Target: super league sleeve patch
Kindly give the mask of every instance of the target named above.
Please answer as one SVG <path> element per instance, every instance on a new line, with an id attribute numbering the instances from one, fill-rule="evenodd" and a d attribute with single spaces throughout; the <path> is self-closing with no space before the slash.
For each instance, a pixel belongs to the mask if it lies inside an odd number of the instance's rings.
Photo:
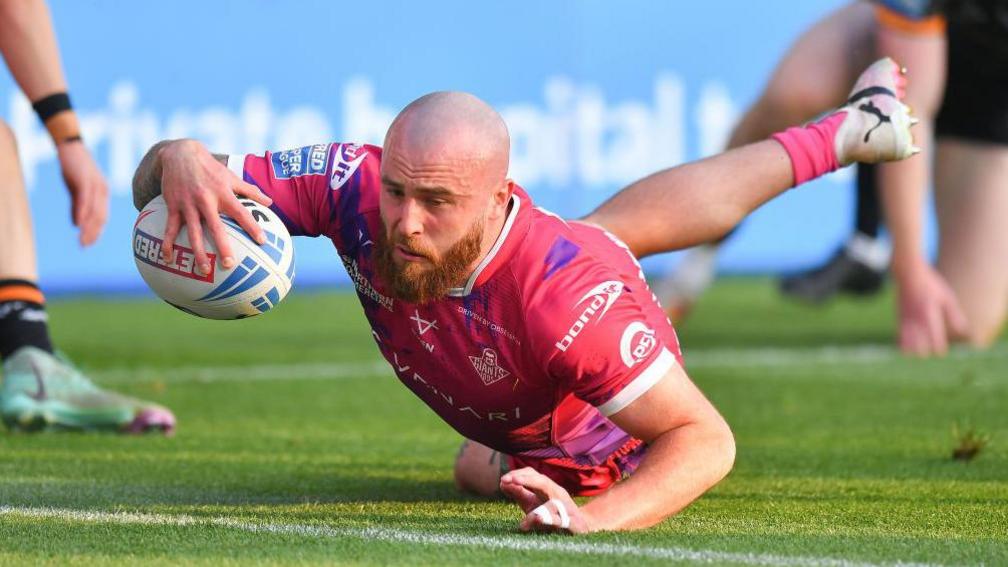
<path id="1" fill-rule="evenodd" d="M 270 159 L 274 177 L 279 180 L 284 180 L 307 175 L 325 175 L 329 166 L 331 144 L 317 144 L 310 146 L 306 146 L 273 153 Z"/>

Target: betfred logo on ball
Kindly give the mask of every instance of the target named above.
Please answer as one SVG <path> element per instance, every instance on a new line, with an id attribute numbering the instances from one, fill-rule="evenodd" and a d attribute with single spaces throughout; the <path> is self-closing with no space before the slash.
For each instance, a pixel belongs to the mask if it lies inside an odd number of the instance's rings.
<path id="1" fill-rule="evenodd" d="M 204 274 L 198 269 L 188 236 L 187 227 L 182 228 L 173 247 L 173 258 L 165 260 L 162 254 L 164 229 L 167 217 L 167 206 L 160 196 L 151 201 L 139 215 L 134 226 L 132 241 L 135 262 L 143 279 L 159 297 L 181 310 L 202 317 L 217 319 L 239 319 L 263 313 L 276 306 L 289 293 L 294 275 L 294 251 L 291 237 L 280 219 L 269 209 L 247 199 L 241 199 L 243 206 L 247 207 L 266 235 L 266 242 L 259 246 L 233 219 L 221 216 L 236 262 L 234 268 L 226 269 L 219 265 L 217 249 L 208 232 L 204 230 L 204 240 L 210 265 L 210 271 Z"/>

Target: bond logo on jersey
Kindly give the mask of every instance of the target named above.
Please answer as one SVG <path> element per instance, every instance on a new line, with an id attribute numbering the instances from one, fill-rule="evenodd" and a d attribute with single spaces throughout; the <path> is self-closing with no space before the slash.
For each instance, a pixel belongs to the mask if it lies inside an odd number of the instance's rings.
<path id="1" fill-rule="evenodd" d="M 630 368 L 646 358 L 654 349 L 657 345 L 657 338 L 654 330 L 649 328 L 643 322 L 636 321 L 629 324 L 622 335 L 620 343 L 620 351 L 621 357 L 625 365 Z"/>
<path id="2" fill-rule="evenodd" d="M 340 189 L 353 175 L 367 156 L 367 151 L 362 146 L 355 144 L 340 144 L 335 151 L 336 161 L 333 167 L 332 174 L 330 181 L 330 188 L 334 191 Z"/>
<path id="3" fill-rule="evenodd" d="M 135 230 L 133 242 L 134 248 L 134 256 L 141 261 L 164 271 L 191 279 L 210 283 L 214 282 L 215 260 L 216 254 L 207 252 L 211 270 L 206 274 L 199 274 L 196 269 L 194 250 L 175 244 L 173 248 L 174 259 L 170 262 L 164 262 L 161 252 L 162 246 L 162 240 L 139 230 Z"/>
<path id="4" fill-rule="evenodd" d="M 554 346 L 559 350 L 564 353 L 574 342 L 589 321 L 597 315 L 596 323 L 600 322 L 605 314 L 622 293 L 624 288 L 623 283 L 618 281 L 610 280 L 600 284 L 583 296 L 575 305 L 575 310 L 587 301 L 587 306 L 580 310 L 579 316 L 572 324 L 565 335 Z"/>
<path id="5" fill-rule="evenodd" d="M 273 153 L 271 157 L 271 164 L 275 179 L 284 180 L 305 175 L 324 175 L 327 169 L 331 144 L 317 144 Z"/>
<path id="6" fill-rule="evenodd" d="M 488 348 L 484 348 L 481 356 L 469 356 L 470 361 L 485 385 L 490 385 L 510 375 L 510 372 L 500 367 L 498 363 L 498 354 L 492 349 Z"/>

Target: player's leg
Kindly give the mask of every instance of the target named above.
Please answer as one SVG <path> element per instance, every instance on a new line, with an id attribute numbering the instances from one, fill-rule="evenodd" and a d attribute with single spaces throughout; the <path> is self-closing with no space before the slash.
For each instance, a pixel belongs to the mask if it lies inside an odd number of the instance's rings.
<path id="1" fill-rule="evenodd" d="M 981 24 L 951 22 L 948 29 L 947 74 L 945 93 L 935 124 L 935 134 L 938 141 L 935 160 L 935 202 L 940 231 L 937 268 L 952 289 L 967 318 L 967 340 L 977 346 L 986 346 L 996 339 L 1008 314 L 1008 193 L 1008 84 L 1004 79 L 1008 58 L 1003 51 L 990 49 L 991 42 L 1004 46 L 1007 40 L 1002 36 L 991 36 L 988 28 Z"/>
<path id="2" fill-rule="evenodd" d="M 814 25 L 801 36 L 780 61 L 759 99 L 746 111 L 730 136 L 727 150 L 762 140 L 791 125 L 803 123 L 824 111 L 842 104 L 850 86 L 861 71 L 871 62 L 874 51 L 873 39 L 875 22 L 873 8 L 866 2 L 853 2 L 832 13 Z M 714 279 L 717 252 L 730 233 L 715 241 L 697 246 L 689 251 L 675 270 L 655 286 L 662 304 L 674 323 L 684 317 Z"/>
<path id="3" fill-rule="evenodd" d="M 744 115 L 730 137 L 728 149 L 759 141 L 784 128 L 807 121 L 821 113 L 844 103 L 851 85 L 862 71 L 876 58 L 874 46 L 875 20 L 873 8 L 870 3 L 858 1 L 845 5 L 814 25 L 799 38 L 776 67 L 759 99 Z"/>
<path id="4" fill-rule="evenodd" d="M 951 287 L 965 313 L 968 323 L 968 341 L 977 346 L 986 346 L 996 339 L 1008 313 L 1008 261 L 1008 184 L 1008 145 L 967 141 L 960 139 L 942 139 L 937 145 L 935 175 L 935 194 L 940 230 L 938 269 Z"/>
<path id="5" fill-rule="evenodd" d="M 765 107 L 758 115 L 784 117 L 789 124 L 799 123 L 825 109 L 836 105 L 844 98 L 847 87 L 860 70 L 875 57 L 876 18 L 873 6 L 867 2 L 856 2 L 843 8 L 807 32 L 810 40 L 796 49 L 795 57 L 784 63 L 761 100 Z M 849 282 L 851 286 L 868 291 L 879 288 L 882 279 L 879 273 L 885 271 L 887 259 L 874 238 L 855 232 L 846 245 L 824 266 L 782 281 L 782 291 L 813 302 L 823 301 Z M 877 196 L 871 195 L 862 200 L 874 187 L 875 167 L 858 165 L 858 202 L 863 205 L 862 213 L 879 210 L 871 204 L 879 202 Z M 746 134 L 758 137 L 764 137 L 784 126 L 770 123 L 769 117 L 761 122 L 754 117 L 754 125 Z M 789 100 L 783 97 L 801 98 L 803 104 L 792 101 L 790 113 L 778 101 Z M 790 89 L 793 84 L 801 85 L 796 93 Z M 872 232 L 877 234 L 877 220 Z M 862 218 L 863 222 L 870 224 L 870 219 Z M 873 268 L 881 265 L 880 271 Z"/>
<path id="6" fill-rule="evenodd" d="M 454 468 L 454 479 L 457 488 L 461 491 L 475 495 L 486 497 L 500 496 L 500 477 L 508 471 L 509 456 L 472 440 L 464 440 L 456 457 Z"/>
<path id="7" fill-rule="evenodd" d="M 48 330 L 44 296 L 38 289 L 35 250 L 29 206 L 19 164 L 14 136 L 9 127 L 0 120 L 0 357 L 3 363 L 3 382 L 0 386 L 0 416 L 10 428 L 31 429 L 50 426 L 82 429 L 101 428 L 141 431 L 149 429 L 169 430 L 174 427 L 174 416 L 164 408 L 99 389 L 64 359 L 54 354 Z"/>
<path id="8" fill-rule="evenodd" d="M 858 164 L 855 221 L 854 231 L 848 239 L 825 264 L 806 271 L 782 278 L 780 282 L 781 293 L 814 304 L 822 303 L 841 291 L 859 295 L 871 295 L 881 289 L 889 263 L 890 247 L 879 238 L 881 223 L 881 204 L 877 189 L 877 167 L 873 164 Z"/>
<path id="9" fill-rule="evenodd" d="M 896 63 L 884 58 L 867 68 L 855 84 L 847 104 L 814 123 L 803 127 L 794 127 L 774 135 L 772 139 L 739 148 L 699 161 L 660 171 L 634 183 L 616 194 L 583 220 L 606 229 L 624 242 L 635 256 L 641 257 L 709 241 L 725 233 L 760 205 L 790 188 L 854 162 L 872 163 L 904 159 L 919 151 L 913 144 L 910 128 L 914 120 L 900 100 L 905 82 Z"/>
<path id="10" fill-rule="evenodd" d="M 5 359 L 21 347 L 30 346 L 52 353 L 52 347 L 48 331 L 44 309 L 44 299 L 36 284 L 37 278 L 36 258 L 29 204 L 22 180 L 14 134 L 6 123 L 0 122 L 0 359 Z"/>

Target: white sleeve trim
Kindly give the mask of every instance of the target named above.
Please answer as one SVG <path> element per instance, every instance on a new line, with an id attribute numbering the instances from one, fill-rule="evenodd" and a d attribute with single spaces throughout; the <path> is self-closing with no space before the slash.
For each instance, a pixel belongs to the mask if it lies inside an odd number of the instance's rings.
<path id="1" fill-rule="evenodd" d="M 677 362 L 674 356 L 666 347 L 662 351 L 650 365 L 611 399 L 596 408 L 606 417 L 613 415 L 629 405 L 660 381 Z"/>
<path id="2" fill-rule="evenodd" d="M 227 155 L 227 167 L 240 179 L 244 180 L 244 166 L 246 154 L 240 154 L 236 155 Z"/>

